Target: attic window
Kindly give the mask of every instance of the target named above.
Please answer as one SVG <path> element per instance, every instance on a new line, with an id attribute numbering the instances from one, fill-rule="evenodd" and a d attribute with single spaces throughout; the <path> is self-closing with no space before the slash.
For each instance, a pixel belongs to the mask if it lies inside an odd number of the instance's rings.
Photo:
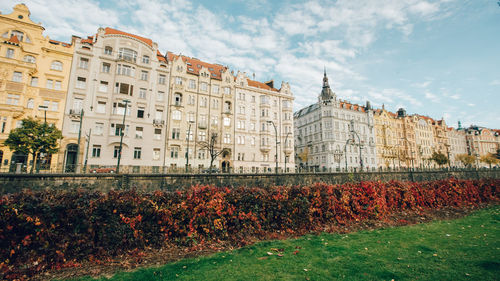
<path id="1" fill-rule="evenodd" d="M 23 19 L 23 16 L 22 15 L 18 15 L 19 20 L 20 19 Z"/>
<path id="2" fill-rule="evenodd" d="M 201 68 L 201 65 L 199 64 L 196 66 L 199 68 Z"/>
<path id="3" fill-rule="evenodd" d="M 189 71 L 193 72 L 195 70 L 192 68 L 188 68 Z"/>
<path id="4" fill-rule="evenodd" d="M 189 62 L 187 62 L 187 65 L 191 66 L 192 64 Z"/>
<path id="5" fill-rule="evenodd" d="M 211 66 L 209 69 L 210 71 L 214 71 L 214 70 Z"/>
<path id="6" fill-rule="evenodd" d="M 214 73 L 211 74 L 213 75 L 211 76 L 216 77 L 216 74 Z"/>

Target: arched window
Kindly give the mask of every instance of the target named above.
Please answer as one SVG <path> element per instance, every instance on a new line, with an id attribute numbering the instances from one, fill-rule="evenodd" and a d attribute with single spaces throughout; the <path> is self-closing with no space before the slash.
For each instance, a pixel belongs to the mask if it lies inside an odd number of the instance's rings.
<path id="1" fill-rule="evenodd" d="M 34 99 L 30 98 L 27 103 L 27 108 L 32 109 L 34 108 Z"/>
<path id="2" fill-rule="evenodd" d="M 127 61 L 136 62 L 137 54 L 137 52 L 131 49 L 125 48 L 120 48 L 119 51 L 119 58 Z"/>
<path id="3" fill-rule="evenodd" d="M 36 61 L 35 57 L 34 57 L 30 55 L 26 55 L 23 60 L 24 60 L 24 62 L 33 63 L 37 62 Z"/>
<path id="4" fill-rule="evenodd" d="M 62 71 L 63 66 L 62 62 L 58 61 L 53 61 L 51 65 L 51 70 L 55 70 Z"/>

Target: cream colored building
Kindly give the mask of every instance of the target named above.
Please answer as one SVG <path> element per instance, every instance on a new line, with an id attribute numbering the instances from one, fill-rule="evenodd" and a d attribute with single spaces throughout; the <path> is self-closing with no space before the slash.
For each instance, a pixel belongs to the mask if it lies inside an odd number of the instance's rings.
<path id="1" fill-rule="evenodd" d="M 44 27 L 39 23 L 33 22 L 30 18 L 30 10 L 23 4 L 19 4 L 14 7 L 12 14 L 0 14 L 0 135 L 0 159 L 1 171 L 7 171 L 12 164 L 21 163 L 27 170 L 33 161 L 30 156 L 15 154 L 2 144 L 7 138 L 10 131 L 20 125 L 23 118 L 34 117 L 52 124 L 61 129 L 67 93 L 68 82 L 73 54 L 73 45 L 53 40 L 43 35 Z M 57 155 L 41 155 L 38 160 L 42 170 L 50 168 L 56 170 L 56 165 L 59 160 Z"/>
<path id="2" fill-rule="evenodd" d="M 64 137 L 59 165 L 66 171 L 78 171 L 85 167 L 89 170 L 101 167 L 116 167 L 120 153 L 121 134 L 123 131 L 122 150 L 120 164 L 120 172 L 160 172 L 166 164 L 165 136 L 168 106 L 170 69 L 164 56 L 159 52 L 157 44 L 150 39 L 110 28 L 99 28 L 96 34 L 84 39 L 75 39 L 75 49 L 64 119 L 63 133 Z M 80 134 L 80 146 L 76 146 Z"/>
<path id="3" fill-rule="evenodd" d="M 168 135 L 166 139 L 167 154 L 167 166 L 171 172 L 184 170 L 187 164 L 192 171 L 207 169 L 210 165 L 210 153 L 203 144 L 213 134 L 217 134 L 216 151 L 226 150 L 214 161 L 214 166 L 222 171 L 247 172 L 273 172 L 275 167 L 276 136 L 272 125 L 276 125 L 278 137 L 278 166 L 280 171 L 284 171 L 286 159 L 288 171 L 294 171 L 293 150 L 292 118 L 293 96 L 287 83 L 283 83 L 279 90 L 274 88 L 272 82 L 263 83 L 247 78 L 244 73 L 239 73 L 235 76 L 226 66 L 204 62 L 199 59 L 168 53 L 167 58 L 172 70 L 170 79 L 169 114 L 167 122 Z"/>
<path id="4" fill-rule="evenodd" d="M 491 153 L 495 155 L 500 147 L 500 143 L 498 141 L 498 131 L 494 130 L 483 127 L 475 126 L 471 126 L 466 129 L 466 138 L 469 151 L 469 154 L 477 157 L 479 165 L 486 167 L 487 165 L 483 163 L 479 163 L 480 156 L 485 156 Z"/>
<path id="5" fill-rule="evenodd" d="M 466 137 L 466 131 L 460 128 L 456 129 L 451 127 L 447 129 L 447 135 L 449 146 L 449 154 L 450 166 L 455 167 L 465 167 L 460 161 L 456 159 L 456 156 L 462 154 L 468 154 L 468 151 Z"/>

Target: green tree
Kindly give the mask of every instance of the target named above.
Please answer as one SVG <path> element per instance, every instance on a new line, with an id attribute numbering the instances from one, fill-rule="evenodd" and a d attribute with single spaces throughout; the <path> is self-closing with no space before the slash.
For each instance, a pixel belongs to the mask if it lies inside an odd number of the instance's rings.
<path id="1" fill-rule="evenodd" d="M 500 161 L 496 158 L 494 154 L 490 153 L 489 154 L 481 156 L 480 161 L 489 165 L 490 170 L 492 165 L 493 164 L 498 164 Z"/>
<path id="2" fill-rule="evenodd" d="M 443 165 L 447 164 L 449 160 L 447 157 L 447 156 L 440 152 L 433 152 L 433 153 L 430 159 L 431 160 L 435 162 L 441 167 Z"/>
<path id="3" fill-rule="evenodd" d="M 5 141 L 5 145 L 9 147 L 11 150 L 32 155 L 33 163 L 31 170 L 32 174 L 37 160 L 39 153 L 45 153 L 50 155 L 58 152 L 58 142 L 62 137 L 62 132 L 53 125 L 28 117 L 30 118 L 23 119 L 21 127 L 14 129 L 10 132 L 8 137 Z"/>
<path id="4" fill-rule="evenodd" d="M 455 156 L 455 159 L 459 161 L 466 167 L 471 167 L 474 163 L 476 159 L 476 157 L 472 155 L 464 154 L 460 154 Z"/>

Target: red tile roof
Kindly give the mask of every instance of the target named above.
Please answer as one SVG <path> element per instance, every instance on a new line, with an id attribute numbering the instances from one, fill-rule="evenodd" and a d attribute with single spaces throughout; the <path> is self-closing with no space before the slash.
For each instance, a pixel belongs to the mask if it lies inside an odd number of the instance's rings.
<path id="1" fill-rule="evenodd" d="M 195 58 L 186 57 L 181 55 L 182 60 L 187 63 L 187 67 L 186 72 L 192 74 L 199 75 L 200 70 L 203 66 L 208 69 L 210 73 L 210 78 L 220 80 L 222 80 L 222 72 L 226 71 L 227 67 L 217 64 L 207 63 Z M 167 56 L 168 61 L 173 61 L 179 57 L 179 55 L 176 55 L 168 51 Z"/>
<path id="2" fill-rule="evenodd" d="M 12 35 L 9 40 L 6 40 L 6 42 L 17 45 L 19 45 L 20 41 L 18 39 L 16 35 Z"/>
<path id="3" fill-rule="evenodd" d="M 87 39 L 83 39 L 82 38 L 81 43 L 86 43 L 92 45 L 93 43 L 93 36 L 88 36 Z"/>
<path id="4" fill-rule="evenodd" d="M 142 41 L 152 47 L 153 45 L 153 41 L 150 39 L 139 36 L 129 33 L 128 33 L 111 28 L 107 27 L 105 29 L 105 34 L 112 34 L 123 35 L 135 38 L 141 41 Z"/>
<path id="5" fill-rule="evenodd" d="M 166 60 L 165 56 L 162 55 L 158 49 L 157 52 L 157 57 L 159 61 L 167 62 L 166 61 Z"/>
<path id="6" fill-rule="evenodd" d="M 346 101 L 340 101 L 339 105 L 340 105 L 343 109 L 345 104 L 345 108 L 348 109 L 352 110 L 359 111 L 360 108 L 361 110 L 361 112 L 365 112 L 365 108 L 362 106 L 356 104 L 352 104 Z M 389 112 L 388 112 L 389 114 L 391 113 Z"/>
<path id="7" fill-rule="evenodd" d="M 70 48 L 71 46 L 71 44 L 69 43 L 64 42 L 55 40 L 50 39 L 52 40 L 49 40 L 50 43 L 57 44 L 61 45 L 61 46 Z"/>
<path id="8" fill-rule="evenodd" d="M 273 88 L 266 84 L 261 82 L 248 79 L 247 80 L 248 86 L 258 88 L 267 90 L 272 91 L 278 92 L 279 90 L 275 88 Z"/>

